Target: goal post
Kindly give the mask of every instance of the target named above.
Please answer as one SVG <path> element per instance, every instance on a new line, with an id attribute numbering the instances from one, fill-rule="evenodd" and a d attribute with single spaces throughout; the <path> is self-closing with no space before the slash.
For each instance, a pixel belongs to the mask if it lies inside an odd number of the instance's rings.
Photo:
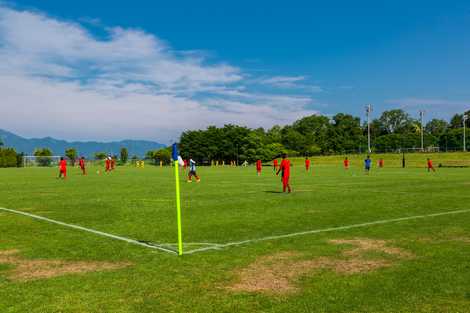
<path id="1" fill-rule="evenodd" d="M 61 156 L 23 156 L 23 167 L 49 167 L 58 166 Z"/>

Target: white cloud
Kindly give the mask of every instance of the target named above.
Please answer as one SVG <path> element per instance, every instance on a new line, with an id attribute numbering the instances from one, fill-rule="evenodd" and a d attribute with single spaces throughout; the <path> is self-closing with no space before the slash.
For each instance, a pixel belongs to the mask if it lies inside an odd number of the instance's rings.
<path id="1" fill-rule="evenodd" d="M 272 76 L 274 77 L 263 78 L 259 79 L 259 83 L 266 85 L 269 85 L 275 87 L 289 89 L 301 89 L 310 92 L 320 92 L 324 90 L 319 86 L 307 84 L 305 83 L 306 77 L 304 76 Z"/>
<path id="2" fill-rule="evenodd" d="M 286 96 L 248 91 L 246 84 L 249 80 L 241 69 L 227 64 L 210 62 L 203 53 L 175 51 L 167 44 L 153 35 L 140 30 L 115 27 L 106 29 L 107 38 L 96 38 L 81 24 L 52 18 L 40 13 L 28 11 L 20 11 L 0 5 L 0 93 L 2 97 L 0 104 L 0 124 L 2 128 L 33 136 L 51 135 L 73 139 L 102 139 L 135 138 L 158 139 L 164 141 L 176 138 L 182 130 L 205 127 L 210 124 L 236 123 L 256 127 L 290 122 L 298 117 L 316 112 L 306 109 L 312 100 L 309 96 L 297 95 Z M 295 84 L 305 77 L 280 77 L 264 78 L 272 84 Z"/>

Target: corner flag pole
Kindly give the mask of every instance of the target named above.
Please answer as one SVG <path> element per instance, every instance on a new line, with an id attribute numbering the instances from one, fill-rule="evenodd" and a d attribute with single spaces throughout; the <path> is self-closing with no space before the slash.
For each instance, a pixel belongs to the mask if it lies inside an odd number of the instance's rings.
<path id="1" fill-rule="evenodd" d="M 172 147 L 172 156 L 174 164 L 175 172 L 176 194 L 176 201 L 177 215 L 178 237 L 178 255 L 182 256 L 183 252 L 182 230 L 181 215 L 180 190 L 179 173 L 178 152 L 176 143 L 174 143 Z"/>

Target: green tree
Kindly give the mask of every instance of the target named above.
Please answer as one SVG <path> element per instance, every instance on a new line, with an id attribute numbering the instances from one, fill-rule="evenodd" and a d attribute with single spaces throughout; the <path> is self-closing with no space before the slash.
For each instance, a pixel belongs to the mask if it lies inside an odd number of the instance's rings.
<path id="1" fill-rule="evenodd" d="M 301 134 L 303 138 L 291 132 L 288 127 L 284 127 L 283 132 L 287 137 L 283 136 L 283 143 L 288 145 L 286 147 L 289 149 L 295 150 L 303 154 L 305 154 L 307 147 L 311 145 L 315 145 L 321 148 L 323 152 L 328 152 L 332 149 L 328 145 L 329 133 L 332 126 L 328 117 L 320 115 L 312 115 L 303 118 L 295 122 L 292 126 L 294 130 Z M 288 136 L 297 142 L 289 142 Z"/>
<path id="2" fill-rule="evenodd" d="M 148 151 L 146 154 L 146 159 L 150 159 L 154 161 L 155 164 L 160 164 L 160 160 L 164 164 L 170 164 L 172 160 L 172 147 L 170 146 L 171 147 L 161 148 L 162 149 Z"/>
<path id="3" fill-rule="evenodd" d="M 48 148 L 36 148 L 33 155 L 37 157 L 37 162 L 39 166 L 51 166 L 52 162 L 51 155 L 52 157 L 52 151 Z"/>
<path id="4" fill-rule="evenodd" d="M 127 148 L 123 147 L 120 150 L 120 161 L 122 164 L 126 164 L 128 160 L 128 152 Z"/>
<path id="5" fill-rule="evenodd" d="M 19 167 L 23 167 L 24 163 L 23 164 L 23 159 L 25 155 L 22 151 L 21 153 L 17 153 L 16 156 L 16 166 Z"/>
<path id="6" fill-rule="evenodd" d="M 281 143 L 282 141 L 282 127 L 278 126 L 280 125 L 275 125 L 271 129 L 270 128 L 266 134 L 267 143 Z"/>
<path id="7" fill-rule="evenodd" d="M 286 149 L 300 153 L 304 153 L 306 149 L 308 141 L 307 140 L 306 136 L 291 126 L 287 126 L 283 128 L 282 133 L 282 143 L 285 147 Z M 310 144 L 311 143 L 315 142 L 312 140 L 310 140 Z M 309 132 L 309 136 L 313 134 Z"/>
<path id="8" fill-rule="evenodd" d="M 108 155 L 104 152 L 96 152 L 94 155 L 96 160 L 104 160 L 107 156 Z"/>
<path id="9" fill-rule="evenodd" d="M 327 141 L 329 149 L 333 152 L 344 151 L 352 151 L 358 150 L 361 146 L 365 144 L 366 140 L 360 123 L 360 119 L 351 115 L 347 114 L 339 113 L 334 116 L 332 120 L 332 127 L 329 127 L 328 139 Z"/>
<path id="10" fill-rule="evenodd" d="M 445 134 L 449 125 L 445 120 L 439 119 L 433 119 L 427 123 L 425 127 L 426 134 L 427 133 L 431 134 L 436 137 L 440 137 Z"/>
<path id="11" fill-rule="evenodd" d="M 16 151 L 12 148 L 0 148 L 0 168 L 3 167 L 16 167 L 17 165 L 17 160 L 16 155 L 17 157 Z"/>
<path id="12" fill-rule="evenodd" d="M 65 155 L 70 161 L 72 166 L 75 166 L 75 161 L 77 157 L 77 152 L 75 148 L 69 148 L 65 150 Z"/>
<path id="13" fill-rule="evenodd" d="M 450 150 L 461 150 L 463 147 L 463 132 L 462 128 L 451 128 L 446 131 L 446 133 L 439 138 L 439 144 L 445 151 Z"/>
<path id="14" fill-rule="evenodd" d="M 413 128 L 413 121 L 409 114 L 400 109 L 391 110 L 383 112 L 379 120 L 381 124 L 384 128 L 388 134 L 399 133 L 404 133 L 408 131 Z"/>

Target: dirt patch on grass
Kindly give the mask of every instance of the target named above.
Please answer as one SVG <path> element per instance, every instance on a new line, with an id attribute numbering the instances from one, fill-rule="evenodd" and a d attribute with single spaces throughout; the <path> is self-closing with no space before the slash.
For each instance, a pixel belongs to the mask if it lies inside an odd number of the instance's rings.
<path id="1" fill-rule="evenodd" d="M 18 250 L 5 250 L 0 252 L 0 264 L 13 265 L 12 269 L 7 271 L 7 278 L 16 281 L 26 281 L 40 279 L 44 279 L 71 274 L 77 274 L 100 271 L 115 270 L 130 266 L 132 263 L 124 262 L 115 263 L 107 262 L 70 261 L 54 260 L 43 260 L 39 259 L 35 260 L 26 259 L 20 256 Z"/>
<path id="2" fill-rule="evenodd" d="M 470 238 L 468 237 L 458 237 L 454 238 L 451 240 L 460 242 L 469 243 L 470 245 Z"/>
<path id="3" fill-rule="evenodd" d="M 379 269 L 393 266 L 397 260 L 393 261 L 383 258 L 371 259 L 365 258 L 365 253 L 370 251 L 383 253 L 394 256 L 397 259 L 410 259 L 413 255 L 409 252 L 399 248 L 389 246 L 386 241 L 360 238 L 349 240 L 330 240 L 331 244 L 347 245 L 351 247 L 342 251 L 341 258 L 325 257 L 321 257 L 310 260 L 306 260 L 303 254 L 296 252 L 284 252 L 272 255 L 261 257 L 247 267 L 238 271 L 237 273 L 238 278 L 237 282 L 228 287 L 229 290 L 237 292 L 259 292 L 275 294 L 282 294 L 294 292 L 298 290 L 295 283 L 300 278 L 308 274 L 312 274 L 321 270 L 331 270 L 339 274 L 346 275 L 361 273 L 365 273 Z"/>
<path id="4" fill-rule="evenodd" d="M 334 244 L 343 245 L 350 245 L 354 247 L 343 252 L 343 255 L 348 256 L 360 256 L 369 251 L 383 253 L 403 258 L 407 258 L 412 257 L 411 253 L 405 250 L 395 247 L 389 246 L 386 240 L 374 240 L 363 238 L 357 238 L 350 240 L 330 240 L 329 242 Z"/>

